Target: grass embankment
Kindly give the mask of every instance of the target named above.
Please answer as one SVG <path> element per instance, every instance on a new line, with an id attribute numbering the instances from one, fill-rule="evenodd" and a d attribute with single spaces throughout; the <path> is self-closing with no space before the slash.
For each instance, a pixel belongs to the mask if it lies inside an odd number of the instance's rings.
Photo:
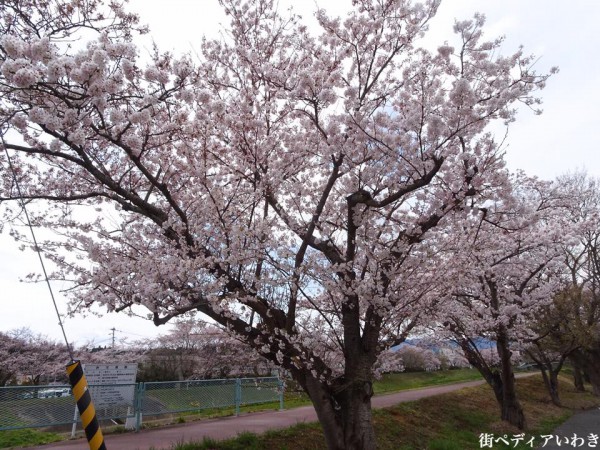
<path id="1" fill-rule="evenodd" d="M 391 374 L 387 374 L 375 382 L 373 387 L 375 395 L 410 389 L 414 389 L 437 385 L 447 384 L 466 381 L 478 380 L 482 378 L 479 372 L 474 369 L 459 369 L 455 370 L 443 370 L 427 372 L 410 372 Z"/>
<path id="2" fill-rule="evenodd" d="M 64 439 L 60 434 L 46 432 L 30 429 L 20 429 L 16 430 L 4 431 L 0 432 L 0 448 L 5 448 L 29 446 L 45 444 L 59 441 Z"/>
<path id="3" fill-rule="evenodd" d="M 379 449 L 406 450 L 410 449 L 457 450 L 480 449 L 479 436 L 483 433 L 493 434 L 496 438 L 507 435 L 509 439 L 521 432 L 517 429 L 499 420 L 499 410 L 491 389 L 486 384 L 413 402 L 403 403 L 394 407 L 374 411 L 373 416 Z M 587 393 L 577 393 L 569 380 L 561 377 L 560 384 L 561 398 L 564 406 L 560 408 L 551 404 L 540 375 L 517 379 L 518 392 L 528 421 L 528 427 L 524 441 L 517 445 L 512 441 L 507 445 L 494 443 L 494 449 L 529 449 L 533 447 L 527 443 L 533 436 L 536 446 L 542 445 L 541 435 L 548 434 L 576 411 L 600 405 L 600 400 Z M 271 432 L 258 436 L 246 432 L 236 439 L 220 442 L 208 440 L 201 443 L 175 445 L 172 450 L 296 450 L 325 449 L 325 443 L 319 424 L 300 424 L 285 430 Z"/>

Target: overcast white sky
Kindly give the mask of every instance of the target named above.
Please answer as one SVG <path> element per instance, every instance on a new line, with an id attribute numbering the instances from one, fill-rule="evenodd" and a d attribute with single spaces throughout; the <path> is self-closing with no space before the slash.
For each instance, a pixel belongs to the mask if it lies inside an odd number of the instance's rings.
<path id="1" fill-rule="evenodd" d="M 508 133 L 507 162 L 512 169 L 522 169 L 530 174 L 549 179 L 568 171 L 585 168 L 591 176 L 600 177 L 600 158 L 597 153 L 600 140 L 600 62 L 599 56 L 600 38 L 597 28 L 600 21 L 600 3 L 596 0 L 465 0 L 443 0 L 438 14 L 432 23 L 429 41 L 441 44 L 451 38 L 454 18 L 466 19 L 478 10 L 487 16 L 487 34 L 490 38 L 506 34 L 505 53 L 510 53 L 522 44 L 528 53 L 539 55 L 538 70 L 543 72 L 556 65 L 560 67 L 560 73 L 552 78 L 543 92 L 544 115 L 536 116 L 524 110 Z M 56 316 L 45 284 L 26 284 L 18 281 L 28 273 L 41 270 L 37 257 L 32 251 L 20 252 L 16 243 L 5 232 L 0 237 L 0 332 L 24 326 L 55 339 L 62 339 Z M 185 52 L 199 48 L 201 35 L 214 35 L 226 20 L 219 8 L 217 0 L 130 0 L 131 8 L 140 14 L 143 22 L 149 24 L 152 36 L 160 48 Z M 117 339 L 127 338 L 131 340 L 153 336 L 166 331 L 165 327 L 157 328 L 149 321 L 110 313 L 103 317 L 69 318 L 65 321 L 68 338 L 78 344 L 88 341 L 110 344 L 111 328 L 115 327 Z M 352 0 L 304 1 L 279 0 L 281 9 L 291 5 L 310 23 L 314 21 L 311 14 L 317 4 L 336 14 L 342 14 Z M 55 284 L 54 288 L 61 312 L 66 310 L 64 297 L 59 292 L 63 286 Z"/>

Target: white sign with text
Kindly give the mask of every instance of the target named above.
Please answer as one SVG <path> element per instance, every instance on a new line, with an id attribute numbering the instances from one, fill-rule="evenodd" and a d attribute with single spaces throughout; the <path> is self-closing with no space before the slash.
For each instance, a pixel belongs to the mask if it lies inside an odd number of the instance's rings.
<path id="1" fill-rule="evenodd" d="M 87 364 L 83 366 L 84 372 L 95 407 L 112 407 L 122 405 L 132 406 L 134 401 L 136 376 L 137 372 L 137 363 L 128 363 L 124 364 Z"/>

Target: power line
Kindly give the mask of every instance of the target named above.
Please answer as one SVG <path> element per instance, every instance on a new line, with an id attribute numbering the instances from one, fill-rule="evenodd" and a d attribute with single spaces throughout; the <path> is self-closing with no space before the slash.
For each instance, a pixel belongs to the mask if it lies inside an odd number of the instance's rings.
<path id="1" fill-rule="evenodd" d="M 69 355 L 71 361 L 74 361 L 74 357 L 72 349 L 67 338 L 63 323 L 57 305 L 45 266 L 41 253 L 41 249 L 38 245 L 36 237 L 27 211 L 26 206 L 13 164 L 7 149 L 3 132 L 0 136 L 10 169 L 14 180 L 21 206 L 26 218 L 27 223 L 31 233 L 35 251 L 38 255 L 44 276 L 54 307 Z"/>
<path id="2" fill-rule="evenodd" d="M 146 338 L 152 337 L 150 336 L 137 334 L 132 332 L 120 330 L 118 329 L 115 330 L 114 328 L 110 330 L 114 330 L 117 332 L 129 335 L 131 335 Z"/>

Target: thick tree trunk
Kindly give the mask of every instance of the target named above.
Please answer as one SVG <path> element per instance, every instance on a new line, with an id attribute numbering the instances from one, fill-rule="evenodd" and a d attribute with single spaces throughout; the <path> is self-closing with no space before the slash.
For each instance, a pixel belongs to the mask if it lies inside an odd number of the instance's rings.
<path id="1" fill-rule="evenodd" d="M 372 425 L 371 404 L 372 388 L 370 382 L 352 384 L 343 391 L 336 395 L 332 395 L 329 388 L 313 379 L 306 379 L 306 389 L 312 401 L 323 429 L 327 445 L 330 450 L 372 450 L 376 449 L 375 433 Z"/>
<path id="2" fill-rule="evenodd" d="M 590 364 L 586 371 L 589 377 L 590 383 L 592 387 L 592 392 L 594 396 L 600 397 L 600 361 L 595 362 Z"/>
<path id="3" fill-rule="evenodd" d="M 508 353 L 508 364 L 502 363 L 500 371 L 492 369 L 474 348 L 470 348 L 467 340 L 462 340 L 461 346 L 468 360 L 482 375 L 488 384 L 492 388 L 501 411 L 501 418 L 506 421 L 516 426 L 520 429 L 524 429 L 526 425 L 524 414 L 516 394 L 516 389 L 512 367 L 510 364 L 510 353 Z M 507 347 L 502 353 L 507 354 Z M 501 357 L 501 362 L 505 359 Z M 500 349 L 498 351 L 500 355 Z"/>
<path id="4" fill-rule="evenodd" d="M 523 410 L 517 397 L 515 379 L 512 366 L 508 335 L 504 327 L 501 327 L 497 334 L 497 350 L 500 358 L 501 370 L 500 376 L 502 381 L 502 392 L 501 413 L 501 418 L 511 424 L 523 431 L 526 426 L 526 422 Z"/>
<path id="5" fill-rule="evenodd" d="M 507 369 L 503 367 L 501 375 L 502 381 L 502 388 L 501 417 L 504 420 L 522 430 L 526 428 L 526 422 L 523 410 L 521 405 L 517 398 L 514 374 L 511 367 Z"/>
<path id="6" fill-rule="evenodd" d="M 557 406 L 561 406 L 558 384 L 558 371 L 551 370 L 549 374 L 549 382 L 550 380 L 549 391 L 552 402 Z"/>
<path id="7" fill-rule="evenodd" d="M 542 374 L 543 380 L 552 402 L 557 406 L 561 406 L 559 394 L 558 376 L 566 359 L 566 355 L 562 354 L 558 361 L 550 359 L 538 342 L 536 343 L 538 351 L 531 350 L 527 351 L 528 356 L 538 365 Z"/>
<path id="8" fill-rule="evenodd" d="M 561 406 L 558 387 L 558 371 L 552 370 L 552 367 L 548 368 L 543 366 L 542 365 L 541 370 L 544 382 L 551 399 L 552 403 L 557 406 Z"/>
<path id="9" fill-rule="evenodd" d="M 582 372 L 580 366 L 574 363 L 573 368 L 573 379 L 575 388 L 577 392 L 585 392 L 584 381 Z"/>
<path id="10" fill-rule="evenodd" d="M 342 413 L 344 432 L 344 443 L 346 449 L 376 449 L 376 444 L 375 433 L 372 425 L 371 402 L 373 391 L 371 382 L 358 382 L 349 387 L 340 397 L 342 405 Z"/>
<path id="11" fill-rule="evenodd" d="M 578 366 L 583 370 L 584 377 L 587 376 L 592 387 L 592 394 L 600 397 L 600 352 L 591 350 L 579 350 L 573 354 L 573 358 Z"/>
<path id="12" fill-rule="evenodd" d="M 512 395 L 505 398 L 501 407 L 501 419 L 515 426 L 521 430 L 525 430 L 526 424 L 524 413 L 522 407 L 517 399 L 516 395 Z"/>
<path id="13" fill-rule="evenodd" d="M 498 371 L 492 371 L 488 376 L 484 375 L 484 377 L 493 390 L 497 401 L 501 407 L 503 400 L 503 384 L 501 376 Z"/>
<path id="14" fill-rule="evenodd" d="M 524 414 L 521 406 L 517 398 L 514 376 L 510 359 L 511 354 L 509 349 L 508 340 L 506 332 L 499 331 L 497 334 L 497 343 L 496 345 L 501 364 L 500 370 L 491 367 L 483 357 L 473 341 L 463 337 L 458 340 L 465 356 L 471 365 L 473 365 L 481 374 L 488 384 L 492 388 L 501 411 L 501 418 L 516 426 L 520 429 L 524 429 L 526 425 Z"/>
<path id="15" fill-rule="evenodd" d="M 339 410 L 339 405 L 334 405 L 333 400 L 327 388 L 312 377 L 308 377 L 305 383 L 302 383 L 312 402 L 323 430 L 327 446 L 329 450 L 339 450 L 343 449 L 344 437 L 342 428 L 337 416 L 336 406 Z"/>

